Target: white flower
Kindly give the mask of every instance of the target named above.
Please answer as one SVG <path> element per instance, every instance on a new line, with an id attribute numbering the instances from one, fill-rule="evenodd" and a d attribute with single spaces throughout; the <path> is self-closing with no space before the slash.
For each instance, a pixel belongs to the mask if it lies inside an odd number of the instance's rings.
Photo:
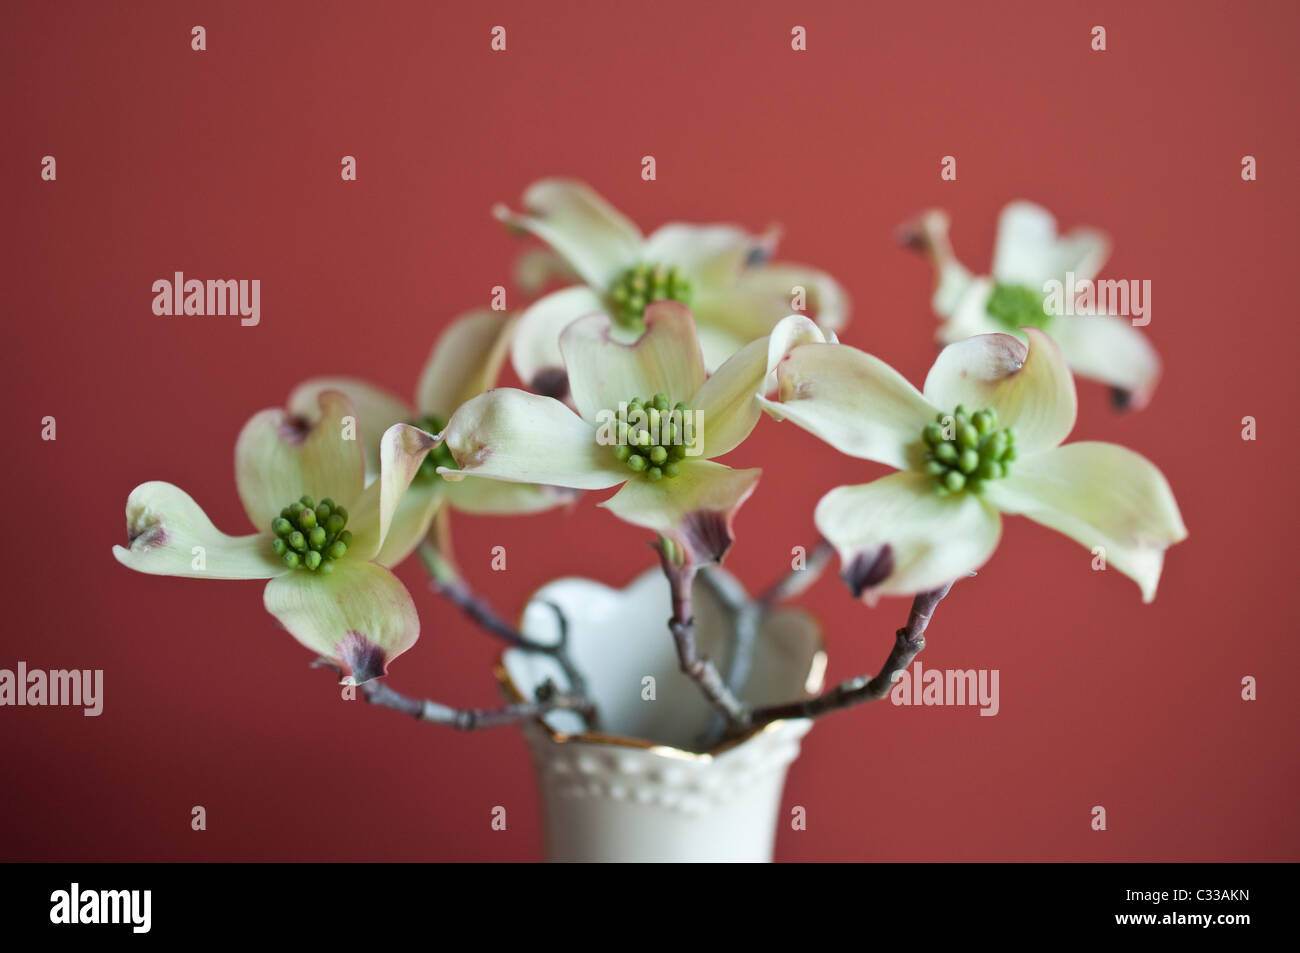
<path id="1" fill-rule="evenodd" d="M 357 413 L 347 396 L 326 389 L 318 394 L 314 423 L 309 426 L 277 407 L 253 415 L 240 433 L 235 450 L 237 488 L 245 510 L 257 533 L 234 537 L 219 531 L 199 505 L 184 491 L 168 482 L 145 482 L 131 492 L 126 507 L 128 546 L 115 546 L 112 553 L 123 565 L 142 573 L 214 579 L 265 579 L 264 605 L 303 646 L 332 659 L 359 684 L 384 674 L 390 661 L 414 645 L 421 627 L 409 593 L 380 557 L 403 495 L 434 441 L 430 435 L 401 423 L 384 430 L 378 440 L 377 478 L 366 487 L 363 451 L 356 440 L 349 439 L 347 421 Z M 228 651 L 228 646 L 213 646 L 212 651 Z"/>
<path id="2" fill-rule="evenodd" d="M 514 321 L 505 313 L 481 308 L 456 318 L 436 342 L 420 374 L 413 407 L 383 388 L 357 378 L 314 378 L 297 386 L 288 398 L 289 413 L 308 422 L 316 420 L 319 394 L 329 390 L 346 394 L 356 408 L 358 437 L 365 451 L 368 479 L 377 477 L 381 437 L 393 423 L 412 423 L 430 433 L 441 433 L 455 409 L 495 383 L 504 361 Z M 438 468 L 455 464 L 441 444 L 430 451 L 403 497 L 377 561 L 388 567 L 399 563 L 417 547 L 437 518 L 445 519 L 447 508 L 478 515 L 506 515 L 537 512 L 571 500 L 575 495 L 554 487 L 481 481 L 451 482 L 438 474 Z M 450 528 L 443 521 L 439 535 L 445 539 Z"/>
<path id="3" fill-rule="evenodd" d="M 584 282 L 544 296 L 525 310 L 510 352 L 514 367 L 522 381 L 539 393 L 565 395 L 559 339 L 572 320 L 597 312 L 612 315 L 612 336 L 628 343 L 643 331 L 645 308 L 655 300 L 678 300 L 693 311 L 706 369 L 713 370 L 743 345 L 768 335 L 780 320 L 795 311 L 809 313 L 825 331 L 837 331 L 847 322 L 848 302 L 844 292 L 829 275 L 803 265 L 765 262 L 775 241 L 772 235 L 758 237 L 732 225 L 666 224 L 645 238 L 636 226 L 582 182 L 548 178 L 533 184 L 525 193 L 523 215 L 499 206 L 494 212 L 503 222 L 543 240 Z M 529 268 L 529 283 L 557 272 L 553 261 L 542 259 Z"/>
<path id="4" fill-rule="evenodd" d="M 454 414 L 443 437 L 459 468 L 439 470 L 449 481 L 470 478 L 545 484 L 589 490 L 622 487 L 602 505 L 627 522 L 653 530 L 673 543 L 682 560 L 697 563 L 719 561 L 731 545 L 734 513 L 753 491 L 761 470 L 734 470 L 713 461 L 741 444 L 762 415 L 755 395 L 782 356 L 798 342 L 824 340 L 812 320 L 794 314 L 781 321 L 769 337 L 746 345 L 708 376 L 689 309 L 679 303 L 663 301 L 648 306 L 644 332 L 630 345 L 613 340 L 610 317 L 595 313 L 570 324 L 560 342 L 576 411 L 558 400 L 509 388 L 493 389 L 469 401 Z M 620 405 L 628 407 L 626 435 L 615 428 Z M 634 403 L 645 408 L 645 422 L 638 423 Z"/>
<path id="5" fill-rule="evenodd" d="M 1067 275 L 1073 274 L 1075 286 L 1095 278 L 1111 251 L 1108 237 L 1099 231 L 1081 227 L 1058 237 L 1056 219 L 1047 210 L 1027 201 L 1009 203 L 1000 215 L 990 276 L 974 276 L 954 256 L 948 236 L 949 216 L 938 210 L 926 212 L 904 230 L 905 238 L 928 253 L 936 269 L 936 286 L 931 307 L 943 320 L 936 337 L 945 345 L 976 334 L 998 332 L 1019 334 L 1018 327 L 1032 324 L 1049 332 L 1065 354 L 1068 365 L 1078 374 L 1113 386 L 1122 405 L 1136 409 L 1147 404 L 1160 376 L 1160 359 L 1145 335 L 1132 324 L 1130 318 L 1107 314 L 1047 314 L 1042 306 L 1047 294 L 1044 286 L 1050 281 L 1067 286 Z"/>
<path id="6" fill-rule="evenodd" d="M 796 347 L 777 368 L 779 401 L 761 400 L 772 416 L 789 420 L 851 456 L 887 464 L 902 471 L 867 484 L 834 488 L 820 500 L 814 515 L 817 528 L 839 550 L 845 580 L 859 596 L 904 595 L 933 590 L 978 568 L 993 554 L 1001 533 L 1001 513 L 1024 515 L 1089 547 L 1104 547 L 1107 564 L 1138 582 L 1145 602 L 1154 598 L 1166 548 L 1188 536 L 1167 480 L 1149 460 L 1120 446 L 1092 441 L 1061 445 L 1074 426 L 1077 406 L 1073 378 L 1058 346 L 1041 330 L 1025 328 L 1028 346 L 1009 334 L 977 335 L 946 347 L 931 368 L 922 394 L 883 361 L 845 345 L 810 343 Z"/>

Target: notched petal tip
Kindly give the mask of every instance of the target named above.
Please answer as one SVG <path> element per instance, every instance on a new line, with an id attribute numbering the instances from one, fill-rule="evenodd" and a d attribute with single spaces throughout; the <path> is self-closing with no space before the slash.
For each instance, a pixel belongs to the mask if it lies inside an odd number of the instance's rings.
<path id="1" fill-rule="evenodd" d="M 359 685 L 376 678 L 384 676 L 387 672 L 387 660 L 386 653 L 363 634 L 355 630 L 351 630 L 335 645 L 335 653 L 347 674 L 345 680 L 353 684 Z"/>
<path id="2" fill-rule="evenodd" d="M 928 244 L 922 232 L 915 223 L 908 222 L 901 225 L 895 229 L 894 236 L 896 243 L 909 250 L 916 252 L 923 252 L 927 250 Z"/>
<path id="3" fill-rule="evenodd" d="M 519 223 L 519 217 L 505 203 L 497 203 L 492 208 L 491 213 L 495 219 L 501 223 L 512 237 L 523 239 L 529 236 L 530 232 Z"/>
<path id="4" fill-rule="evenodd" d="M 470 470 L 482 466 L 493 454 L 493 446 L 475 430 L 467 428 L 456 432 L 455 439 L 446 439 L 445 446 L 458 466 L 456 470 L 440 466 L 437 471 L 445 477 L 452 473 L 451 479 L 458 479 L 453 475 L 460 471 Z M 453 428 L 450 424 L 444 431 L 446 435 Z"/>
<path id="5" fill-rule="evenodd" d="M 938 210 L 929 210 L 898 226 L 894 233 L 895 240 L 902 246 L 910 250 L 924 253 L 934 250 L 936 241 L 946 238 L 949 226 L 949 219 L 946 213 Z"/>
<path id="6" fill-rule="evenodd" d="M 731 528 L 729 514 L 714 510 L 699 510 L 686 514 L 682 519 L 680 533 L 693 561 L 700 563 L 720 563 L 735 541 Z"/>
<path id="7" fill-rule="evenodd" d="M 842 568 L 841 577 L 856 599 L 860 598 L 886 580 L 894 572 L 894 559 L 892 546 L 887 543 L 877 546 L 873 546 L 857 551 Z"/>
<path id="8" fill-rule="evenodd" d="M 1149 404 L 1155 388 L 1153 382 L 1150 386 L 1137 390 L 1115 387 L 1110 387 L 1110 400 L 1112 408 L 1117 412 L 1123 413 L 1140 411 Z"/>
<path id="9" fill-rule="evenodd" d="M 271 412 L 280 414 L 280 420 L 276 428 L 276 433 L 280 440 L 293 447 L 301 447 L 319 426 L 336 418 L 355 413 L 354 405 L 349 394 L 336 388 L 328 388 L 320 391 L 316 396 L 314 417 L 308 414 L 275 408 Z"/>
<path id="10" fill-rule="evenodd" d="M 286 415 L 277 429 L 278 436 L 285 442 L 293 446 L 301 446 L 310 434 L 313 426 L 312 421 L 301 415 Z"/>
<path id="11" fill-rule="evenodd" d="M 129 503 L 127 511 L 127 526 L 128 548 L 135 552 L 142 552 L 165 545 L 169 537 L 160 515 L 147 506 L 136 503 Z"/>
<path id="12" fill-rule="evenodd" d="M 443 439 L 443 433 L 433 434 L 413 425 L 403 423 L 393 425 L 389 431 L 396 431 L 399 442 L 399 448 L 403 453 L 414 456 L 424 453 L 441 443 Z"/>
<path id="13" fill-rule="evenodd" d="M 570 390 L 567 371 L 562 367 L 546 367 L 536 373 L 528 385 L 530 390 L 539 395 L 563 401 L 568 395 Z"/>

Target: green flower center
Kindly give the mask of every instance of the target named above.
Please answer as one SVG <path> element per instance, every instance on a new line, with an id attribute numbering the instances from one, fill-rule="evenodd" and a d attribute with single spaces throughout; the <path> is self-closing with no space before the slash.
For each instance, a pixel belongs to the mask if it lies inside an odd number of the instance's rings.
<path id="1" fill-rule="evenodd" d="M 944 495 L 968 490 L 981 493 L 988 481 L 1004 478 L 1016 456 L 1014 431 L 1009 428 L 999 429 L 995 410 L 989 408 L 969 414 L 961 404 L 951 414 L 938 414 L 935 423 L 925 425 L 922 436 L 926 448 L 924 470 L 933 476 L 937 494 Z"/>
<path id="2" fill-rule="evenodd" d="M 999 283 L 994 285 L 986 305 L 986 311 L 997 323 L 1010 330 L 1025 326 L 1044 328 L 1050 321 L 1052 316 L 1045 308 L 1045 294 L 1025 285 Z"/>
<path id="3" fill-rule="evenodd" d="M 302 569 L 327 574 L 333 571 L 335 562 L 346 554 L 353 534 L 345 528 L 348 518 L 347 510 L 327 497 L 318 504 L 305 495 L 281 510 L 280 515 L 272 521 L 272 548 L 290 569 Z"/>
<path id="4" fill-rule="evenodd" d="M 645 308 L 652 302 L 664 300 L 673 300 L 689 305 L 692 298 L 692 286 L 686 276 L 675 266 L 640 264 L 625 271 L 614 281 L 608 295 L 613 319 L 625 328 L 641 330 Z"/>
<path id="5" fill-rule="evenodd" d="M 456 461 L 444 441 L 428 452 L 416 474 L 415 479 L 427 480 L 442 479 L 437 471 L 439 467 L 458 469 Z M 434 435 L 441 434 L 448 422 L 436 416 L 427 416 L 421 419 L 408 422 L 412 425 Z"/>
<path id="6" fill-rule="evenodd" d="M 679 472 L 679 464 L 687 455 L 687 416 L 690 412 L 682 401 L 672 406 L 665 394 L 659 393 L 648 399 L 634 398 L 626 403 L 626 410 L 621 406 L 617 442 L 613 449 L 615 457 L 633 471 L 652 481 L 675 477 Z"/>

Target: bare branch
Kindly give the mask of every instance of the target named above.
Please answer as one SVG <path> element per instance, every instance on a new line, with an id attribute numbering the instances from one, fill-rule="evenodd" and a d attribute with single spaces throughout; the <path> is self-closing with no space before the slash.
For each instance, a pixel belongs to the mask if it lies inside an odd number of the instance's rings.
<path id="1" fill-rule="evenodd" d="M 587 719 L 594 715 L 594 705 L 584 697 L 558 691 L 552 682 L 546 682 L 538 688 L 536 702 L 514 704 L 494 709 L 458 709 L 427 699 L 419 699 L 404 695 L 375 679 L 358 686 L 364 698 L 371 704 L 392 709 L 420 720 L 448 726 L 460 730 L 477 730 L 528 721 L 554 711 L 564 710 L 577 712 Z M 327 668 L 334 672 L 336 678 L 341 678 L 341 669 L 330 660 L 321 658 L 312 664 L 316 667 Z"/>
<path id="2" fill-rule="evenodd" d="M 669 557 L 663 544 L 657 547 L 663 571 L 669 582 L 672 596 L 672 615 L 667 623 L 674 640 L 681 670 L 694 681 L 710 703 L 727 717 L 730 723 L 744 722 L 745 707 L 729 688 L 712 662 L 699 657 L 696 646 L 692 602 L 692 586 L 698 566 L 692 562 L 679 567 Z"/>
<path id="3" fill-rule="evenodd" d="M 814 698 L 788 703 L 760 707 L 750 712 L 749 725 L 758 725 L 785 718 L 813 718 L 885 697 L 892 687 L 894 675 L 906 668 L 925 646 L 924 634 L 939 602 L 949 593 L 952 582 L 936 590 L 919 594 L 914 598 L 907 624 L 896 632 L 895 643 L 880 672 L 873 678 L 859 676 L 844 682 Z"/>
<path id="4" fill-rule="evenodd" d="M 420 556 L 431 578 L 430 587 L 452 602 L 487 633 L 518 649 L 549 655 L 562 667 L 572 692 L 585 696 L 588 684 L 568 652 L 568 622 L 558 606 L 548 603 L 557 616 L 561 634 L 555 643 L 541 643 L 529 638 L 504 620 L 483 597 L 473 591 L 451 562 L 443 556 L 432 543 L 426 541 L 419 547 Z"/>

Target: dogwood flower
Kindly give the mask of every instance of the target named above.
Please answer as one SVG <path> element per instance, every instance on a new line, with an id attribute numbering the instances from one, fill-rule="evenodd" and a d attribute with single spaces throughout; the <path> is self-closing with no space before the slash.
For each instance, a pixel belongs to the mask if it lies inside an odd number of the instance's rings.
<path id="1" fill-rule="evenodd" d="M 126 507 L 128 546 L 114 546 L 114 557 L 127 567 L 143 573 L 216 579 L 267 579 L 263 604 L 297 640 L 319 655 L 332 658 L 358 684 L 386 673 L 388 662 L 408 649 L 419 636 L 419 620 L 411 597 L 400 581 L 377 561 L 403 494 L 435 441 L 433 437 L 413 427 L 398 424 L 385 431 L 380 442 L 377 479 L 366 488 L 363 450 L 350 435 L 349 419 L 357 413 L 345 394 L 329 390 L 319 393 L 316 422 L 309 426 L 277 407 L 252 416 L 241 432 L 236 443 L 236 478 L 240 499 L 257 533 L 234 537 L 219 531 L 192 497 L 172 484 L 158 481 L 141 484 L 130 493 Z"/>
<path id="2" fill-rule="evenodd" d="M 1166 548 L 1188 536 L 1170 487 L 1158 468 L 1139 454 L 1111 443 L 1085 442 L 1061 445 L 1074 426 L 1077 407 L 1074 381 L 1060 349 L 1041 329 L 1025 328 L 1028 345 L 1005 333 L 977 335 L 947 346 L 939 355 L 920 392 L 881 360 L 845 345 L 810 343 L 795 348 L 777 368 L 778 401 L 759 400 L 774 417 L 788 419 L 848 455 L 887 464 L 901 471 L 864 485 L 837 487 L 823 496 L 815 510 L 816 527 L 838 550 L 846 583 L 870 603 L 879 595 L 905 595 L 933 590 L 981 566 L 994 552 L 1001 533 L 1001 513 L 1020 514 L 1067 535 L 1092 550 L 1103 546 L 1106 563 L 1137 582 L 1147 603 L 1154 598 Z"/>
<path id="3" fill-rule="evenodd" d="M 317 414 L 319 395 L 327 390 L 345 393 L 356 408 L 359 437 L 365 452 L 368 481 L 379 474 L 381 439 L 391 425 L 405 421 L 433 434 L 440 433 L 457 407 L 494 384 L 506 357 L 513 322 L 505 313 L 483 309 L 456 318 L 435 344 L 418 379 L 414 408 L 385 389 L 355 378 L 332 377 L 307 380 L 295 388 L 287 401 L 290 413 L 310 422 Z M 536 512 L 572 499 L 571 493 L 551 487 L 483 481 L 449 482 L 437 473 L 438 466 L 455 467 L 450 454 L 441 443 L 429 452 L 400 503 L 377 561 L 391 567 L 407 557 L 427 534 L 442 505 L 471 514 L 500 515 Z"/>
<path id="4" fill-rule="evenodd" d="M 944 345 L 981 333 L 1005 332 L 1018 335 L 1021 326 L 1036 326 L 1048 331 L 1060 346 L 1070 367 L 1078 374 L 1113 386 L 1117 404 L 1138 409 L 1147 404 L 1160 376 L 1160 359 L 1147 337 L 1132 324 L 1131 318 L 1114 315 L 1069 313 L 1071 308 L 1048 306 L 1048 282 L 1059 282 L 1063 294 L 1094 279 L 1110 253 L 1109 237 L 1094 229 L 1080 228 L 1058 237 L 1056 220 L 1046 209 L 1025 201 L 1015 201 L 1004 207 L 999 220 L 991 276 L 974 276 L 954 256 L 948 236 L 949 218 L 943 211 L 929 210 L 902 231 L 906 241 L 928 252 L 936 270 L 936 286 L 932 301 L 933 310 L 943 319 L 936 336 Z"/>
<path id="5" fill-rule="evenodd" d="M 795 311 L 809 310 L 824 329 L 839 330 L 848 318 L 848 302 L 840 286 L 827 274 L 802 265 L 782 263 L 764 264 L 775 242 L 774 234 L 758 237 L 732 225 L 666 224 L 647 237 L 631 222 L 584 183 L 549 178 L 534 183 L 525 193 L 523 215 L 499 205 L 493 213 L 509 226 L 532 234 L 551 247 L 586 282 L 545 295 L 524 311 L 510 354 L 516 372 L 533 390 L 561 397 L 565 394 L 559 337 L 573 320 L 597 312 L 612 316 L 611 336 L 617 341 L 633 342 L 643 330 L 646 307 L 658 300 L 676 300 L 692 308 L 707 370 L 713 370 L 743 345 L 769 334 L 780 319 Z M 537 264 L 538 280 L 556 270 L 543 260 Z"/>
<path id="6" fill-rule="evenodd" d="M 753 491 L 760 469 L 734 470 L 713 461 L 741 444 L 762 414 L 753 396 L 782 355 L 796 343 L 822 337 L 810 319 L 794 314 L 780 322 L 769 337 L 746 345 L 708 376 L 690 310 L 680 303 L 664 301 L 646 307 L 644 332 L 631 344 L 614 339 L 612 318 L 598 312 L 572 322 L 561 335 L 560 348 L 576 411 L 556 399 L 509 388 L 493 389 L 465 403 L 453 416 L 443 436 L 458 468 L 439 468 L 447 479 L 484 478 L 594 490 L 622 486 L 618 492 L 601 504 L 623 520 L 653 530 L 673 544 L 682 562 L 720 561 L 733 541 L 732 522 L 736 511 Z"/>

